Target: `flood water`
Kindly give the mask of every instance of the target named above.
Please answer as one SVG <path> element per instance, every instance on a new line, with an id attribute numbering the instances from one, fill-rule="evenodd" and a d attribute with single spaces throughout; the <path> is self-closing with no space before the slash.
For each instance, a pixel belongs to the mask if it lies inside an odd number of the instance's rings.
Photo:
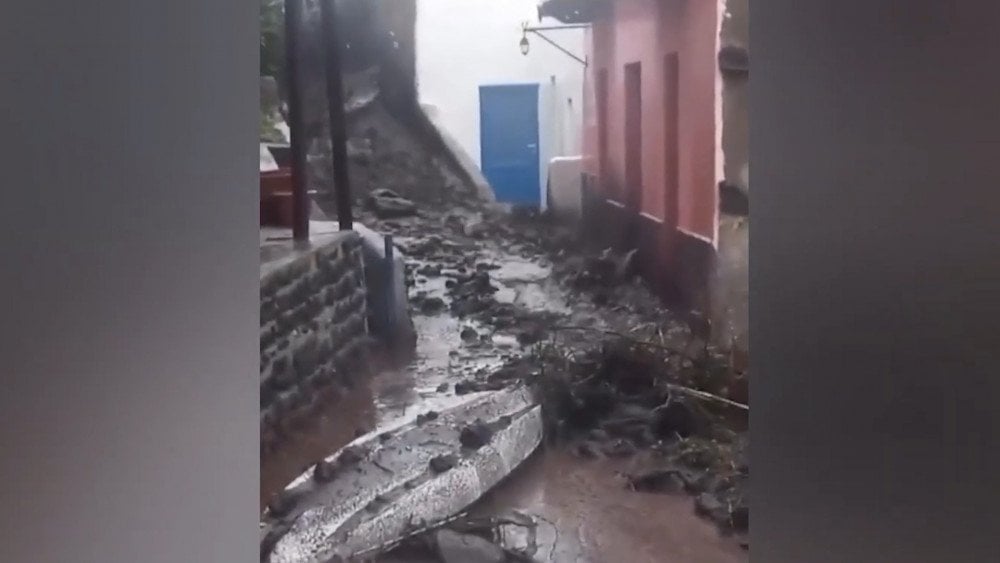
<path id="1" fill-rule="evenodd" d="M 371 387 L 360 386 L 330 403 L 308 424 L 288 441 L 262 461 L 260 479 L 260 511 L 264 509 L 268 501 L 316 462 L 337 451 L 355 438 L 357 432 L 373 426 L 376 418 L 376 410 Z"/>
<path id="2" fill-rule="evenodd" d="M 622 474 L 641 469 L 640 458 L 625 461 L 609 459 L 581 460 L 563 451 L 545 450 L 538 452 L 474 508 L 476 514 L 500 513 L 514 509 L 538 518 L 536 559 L 555 563 L 593 563 L 616 562 L 645 563 L 720 563 L 749 561 L 748 554 L 735 539 L 721 536 L 714 525 L 697 517 L 693 509 L 693 499 L 689 496 L 634 492 L 626 488 Z"/>
<path id="3" fill-rule="evenodd" d="M 475 323 L 465 323 L 446 314 L 434 316 L 415 316 L 414 323 L 418 337 L 415 358 L 406 366 L 381 370 L 370 380 L 328 402 L 315 418 L 261 462 L 260 510 L 264 508 L 270 498 L 318 461 L 329 456 L 360 436 L 385 432 L 414 420 L 417 415 L 433 410 L 440 412 L 477 397 L 476 393 L 456 395 L 453 384 L 469 377 L 478 369 L 498 368 L 517 344 L 512 338 L 510 343 L 463 342 L 459 334 L 464 326 L 482 327 Z"/>
<path id="4" fill-rule="evenodd" d="M 626 489 L 621 474 L 636 470 L 640 460 L 582 460 L 555 450 L 540 450 L 472 508 L 475 514 L 491 514 L 516 509 L 539 518 L 537 560 L 550 562 L 709 563 L 748 561 L 748 555 L 734 539 L 721 537 L 715 527 L 694 514 L 692 497 L 632 492 Z M 519 349 L 515 339 L 495 335 L 489 340 L 463 341 L 459 333 L 468 326 L 483 334 L 491 333 L 486 327 L 444 314 L 430 316 L 418 315 L 413 319 L 418 336 L 415 358 L 404 368 L 384 370 L 371 380 L 331 402 L 312 423 L 270 455 L 261 465 L 261 506 L 315 462 L 335 452 L 362 434 L 380 433 L 413 420 L 419 414 L 432 410 L 442 411 L 474 398 L 477 394 L 455 395 L 454 384 L 471 376 L 476 370 L 496 368 Z M 568 301 L 552 286 L 550 269 L 534 262 L 494 250 L 486 258 L 504 266 L 490 275 L 499 288 L 496 299 L 559 312 L 569 310 Z M 423 280 L 416 289 L 444 297 L 445 290 L 443 277 Z"/>

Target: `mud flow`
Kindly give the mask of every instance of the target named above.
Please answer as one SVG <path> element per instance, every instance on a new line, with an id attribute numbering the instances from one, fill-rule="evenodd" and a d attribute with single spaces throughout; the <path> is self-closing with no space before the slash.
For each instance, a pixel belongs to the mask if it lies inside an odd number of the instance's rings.
<path id="1" fill-rule="evenodd" d="M 668 308 L 637 277 L 641 266 L 636 250 L 590 247 L 586 232 L 545 215 L 489 203 L 442 153 L 439 146 L 399 122 L 380 97 L 377 82 L 348 81 L 350 175 L 357 223 L 391 237 L 405 262 L 408 305 L 416 337 L 412 353 L 402 360 L 376 346 L 352 384 L 331 391 L 313 417 L 286 432 L 261 461 L 261 560 L 272 563 L 354 561 L 475 563 L 508 561 L 569 562 L 719 562 L 748 560 L 749 510 L 746 495 L 749 479 L 747 374 L 710 343 L 706 321 L 699 312 Z M 313 220 L 336 218 L 329 147 L 318 132 L 309 154 L 309 177 L 315 189 Z"/>
<path id="2" fill-rule="evenodd" d="M 363 220 L 390 234 L 406 258 L 410 304 L 417 340 L 410 361 L 395 365 L 377 361 L 372 378 L 344 392 L 305 427 L 262 463 L 262 509 L 292 482 L 347 445 L 386 436 L 505 389 L 525 388 L 543 410 L 545 441 L 532 455 L 459 514 L 440 514 L 442 521 L 414 524 L 412 535 L 376 546 L 355 559 L 378 561 L 747 561 L 748 510 L 745 495 L 749 472 L 745 398 L 741 393 L 742 374 L 735 374 L 724 358 L 698 340 L 688 320 L 669 311 L 632 276 L 629 254 L 540 241 L 570 241 L 573 237 L 539 218 L 486 206 L 441 214 L 415 207 L 413 215 L 385 220 L 367 212 Z"/>

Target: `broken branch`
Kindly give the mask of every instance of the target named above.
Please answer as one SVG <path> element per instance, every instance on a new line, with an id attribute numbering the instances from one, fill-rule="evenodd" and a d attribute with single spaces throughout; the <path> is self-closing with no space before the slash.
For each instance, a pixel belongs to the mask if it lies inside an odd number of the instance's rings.
<path id="1" fill-rule="evenodd" d="M 572 330 L 592 332 L 617 337 L 631 342 L 638 345 L 659 349 L 674 355 L 687 356 L 684 352 L 667 346 L 637 339 L 634 337 L 618 332 L 605 329 L 600 329 L 592 327 L 563 325 L 550 327 L 552 331 Z"/>
<path id="2" fill-rule="evenodd" d="M 667 383 L 666 385 L 670 390 L 674 390 L 707 400 L 719 402 L 738 408 L 745 411 L 749 411 L 749 406 L 717 395 L 683 386 L 675 384 Z"/>

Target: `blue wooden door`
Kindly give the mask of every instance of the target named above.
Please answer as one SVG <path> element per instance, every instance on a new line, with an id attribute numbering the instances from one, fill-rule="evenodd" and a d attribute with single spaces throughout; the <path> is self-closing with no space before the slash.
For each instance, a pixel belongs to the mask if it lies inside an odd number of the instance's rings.
<path id="1" fill-rule="evenodd" d="M 526 206 L 539 206 L 541 197 L 540 167 L 539 160 L 539 131 L 538 114 L 539 84 L 518 84 L 514 85 L 492 85 L 480 87 L 480 114 L 481 164 L 484 175 L 494 189 L 497 201 Z"/>

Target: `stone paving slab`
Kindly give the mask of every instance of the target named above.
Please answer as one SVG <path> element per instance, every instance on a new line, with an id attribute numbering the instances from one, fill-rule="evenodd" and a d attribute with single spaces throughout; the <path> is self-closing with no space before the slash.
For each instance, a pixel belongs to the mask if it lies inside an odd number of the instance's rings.
<path id="1" fill-rule="evenodd" d="M 411 523 L 436 521 L 459 512 L 473 503 L 525 460 L 540 444 L 542 437 L 541 411 L 525 387 L 475 395 L 468 402 L 432 417 L 380 435 L 361 438 L 325 461 L 331 475 L 318 479 L 312 470 L 299 477 L 285 490 L 284 500 L 293 506 L 282 506 L 278 514 L 270 509 L 263 524 L 262 560 L 271 563 L 324 563 L 338 556 L 347 557 L 389 542 L 407 532 Z M 488 424 L 494 430 L 489 443 L 475 450 L 461 447 L 460 437 L 462 429 L 478 420 Z M 433 458 L 451 458 L 453 466 L 439 472 L 431 468 Z"/>

